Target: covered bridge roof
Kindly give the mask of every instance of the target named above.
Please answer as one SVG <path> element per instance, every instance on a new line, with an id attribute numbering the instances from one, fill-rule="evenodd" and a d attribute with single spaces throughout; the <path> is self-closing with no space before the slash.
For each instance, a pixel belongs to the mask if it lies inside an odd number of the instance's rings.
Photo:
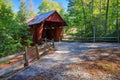
<path id="1" fill-rule="evenodd" d="M 38 24 L 45 20 L 46 19 L 54 13 L 57 11 L 54 10 L 52 11 L 50 11 L 46 13 L 42 14 L 39 15 L 34 18 L 29 22 L 28 23 L 29 27 L 31 25 Z"/>

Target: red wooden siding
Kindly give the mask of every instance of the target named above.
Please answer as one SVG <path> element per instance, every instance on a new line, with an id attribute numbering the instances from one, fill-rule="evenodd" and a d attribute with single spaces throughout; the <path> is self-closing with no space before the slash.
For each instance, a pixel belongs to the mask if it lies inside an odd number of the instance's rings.
<path id="1" fill-rule="evenodd" d="M 54 13 L 46 19 L 46 21 L 59 22 L 63 22 L 63 20 L 56 11 L 55 13 Z"/>
<path id="2" fill-rule="evenodd" d="M 58 41 L 62 39 L 62 28 L 61 27 L 57 27 L 56 29 L 56 33 L 54 34 L 56 34 L 55 39 L 55 41 Z"/>
<path id="3" fill-rule="evenodd" d="M 42 23 L 38 28 L 38 33 L 37 31 L 38 35 L 37 33 L 38 37 L 37 41 L 41 41 L 42 37 L 43 27 L 44 27 L 44 23 L 42 21 Z"/>

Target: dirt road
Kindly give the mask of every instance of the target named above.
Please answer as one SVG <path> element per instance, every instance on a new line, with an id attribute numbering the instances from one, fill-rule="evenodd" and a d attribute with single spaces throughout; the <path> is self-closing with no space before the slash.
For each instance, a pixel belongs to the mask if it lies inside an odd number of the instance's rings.
<path id="1" fill-rule="evenodd" d="M 100 48 L 105 49 L 103 48 L 109 48 L 113 50 L 114 47 L 118 52 L 120 54 L 119 52 L 120 48 L 120 44 L 102 43 L 72 43 L 58 42 L 60 43 L 55 43 L 56 51 L 52 54 L 46 55 L 42 57 L 41 58 L 40 60 L 35 62 L 30 66 L 19 72 L 14 76 L 8 79 L 11 80 L 119 80 L 119 77 L 116 76 L 111 73 L 104 73 L 103 71 L 99 71 L 99 73 L 97 68 L 97 71 L 93 71 L 98 73 L 99 74 L 93 73 L 95 74 L 88 72 L 90 71 L 86 68 L 91 68 L 89 66 L 93 66 L 94 62 L 99 58 L 97 57 L 92 57 L 96 55 L 94 55 L 91 57 L 89 56 L 89 57 L 86 55 L 91 55 L 91 54 L 95 53 L 96 49 L 95 50 L 91 48 Z M 103 54 L 103 56 L 102 57 L 106 55 L 107 54 L 108 56 L 110 52 L 111 55 L 111 51 L 106 50 L 106 51 L 104 50 L 104 55 L 102 51 L 100 53 L 98 50 L 99 54 Z M 117 67 L 118 71 L 120 66 L 118 63 Z M 83 65 L 89 65 L 87 67 Z M 118 62 L 119 60 L 119 55 L 118 57 Z M 96 66 L 95 69 L 96 70 Z"/>

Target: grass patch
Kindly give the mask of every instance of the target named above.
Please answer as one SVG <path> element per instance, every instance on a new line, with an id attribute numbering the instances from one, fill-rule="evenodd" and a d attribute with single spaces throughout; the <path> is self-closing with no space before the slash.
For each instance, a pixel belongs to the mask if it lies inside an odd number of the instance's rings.
<path id="1" fill-rule="evenodd" d="M 0 66 L 2 64 L 8 64 L 9 62 L 9 60 L 5 60 L 7 61 L 0 62 Z"/>
<path id="2" fill-rule="evenodd" d="M 119 70 L 118 69 L 117 65 L 111 62 L 107 62 L 107 64 L 103 62 L 97 62 L 99 63 L 94 63 L 94 65 L 98 67 L 100 70 L 110 73 L 115 73 Z"/>

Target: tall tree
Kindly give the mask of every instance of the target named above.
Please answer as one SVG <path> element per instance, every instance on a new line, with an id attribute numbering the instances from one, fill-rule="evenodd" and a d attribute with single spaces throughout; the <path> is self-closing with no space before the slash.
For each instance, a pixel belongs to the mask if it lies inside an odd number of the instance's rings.
<path id="1" fill-rule="evenodd" d="M 23 23 L 28 17 L 28 13 L 29 15 L 25 2 L 26 4 L 26 0 L 20 0 L 20 5 L 19 9 L 18 14 L 19 21 Z"/>
<path id="2" fill-rule="evenodd" d="M 106 11 L 106 15 L 105 28 L 105 34 L 107 32 L 108 26 L 108 17 L 109 13 L 108 15 L 109 7 L 109 0 L 107 0 Z"/>
<path id="3" fill-rule="evenodd" d="M 99 5 L 100 3 L 100 9 L 99 7 L 100 13 L 100 24 L 102 24 L 102 1 L 100 0 Z M 101 26 L 100 27 L 101 29 Z"/>
<path id="4" fill-rule="evenodd" d="M 85 34 L 86 36 L 87 37 L 92 36 L 93 32 L 92 34 L 92 30 L 91 28 L 92 26 L 96 27 L 96 33 L 97 37 L 104 37 L 108 36 L 117 37 L 116 33 L 114 32 L 117 32 L 117 35 L 120 31 L 119 30 L 119 11 L 120 9 L 119 4 L 119 0 L 118 1 L 116 0 L 110 0 L 112 1 L 108 0 L 68 0 L 69 2 L 68 7 L 69 17 L 68 15 L 70 21 L 68 22 L 72 22 L 70 24 L 71 28 L 73 27 L 78 28 L 79 31 L 78 32 L 74 34 L 74 33 L 72 34 L 72 32 L 70 33 L 70 27 L 69 30 L 65 30 L 68 31 L 69 31 L 70 34 L 75 35 L 83 36 L 84 38 L 84 34 L 82 33 L 84 30 L 84 25 L 86 25 L 86 31 L 87 30 Z M 100 33 L 103 31 L 104 31 L 104 33 Z M 82 34 L 82 35 L 80 34 L 81 32 Z M 108 31 L 109 28 L 109 33 Z M 85 16 L 84 14 L 85 12 Z M 86 21 L 86 24 L 85 23 Z"/>
<path id="5" fill-rule="evenodd" d="M 27 27 L 28 28 L 25 24 L 21 24 L 21 22 L 19 22 L 16 20 L 20 18 L 17 17 L 16 19 L 16 16 L 14 12 L 13 11 L 13 3 L 9 1 L 11 0 L 0 0 L 0 57 L 7 56 L 7 55 L 15 53 L 19 51 L 23 48 L 23 44 L 28 43 L 28 38 L 26 41 L 26 36 L 29 37 L 28 35 L 28 31 Z M 20 16 L 23 17 L 25 16 Z"/>
<path id="6" fill-rule="evenodd" d="M 20 0 L 20 9 L 19 9 L 17 18 L 19 22 L 20 26 L 19 24 L 20 28 L 20 29 L 18 30 L 22 32 L 18 33 L 20 38 L 21 38 L 21 44 L 24 45 L 28 46 L 28 42 L 30 42 L 29 38 L 30 36 L 28 31 L 28 27 L 29 28 L 25 22 L 29 17 L 29 11 L 27 7 L 26 6 L 26 0 Z"/>
<path id="7" fill-rule="evenodd" d="M 29 18 L 35 17 L 36 15 L 35 11 L 34 13 L 34 8 L 33 1 L 31 0 L 29 0 L 29 8 L 28 6 L 29 14 Z"/>
<path id="8" fill-rule="evenodd" d="M 9 1 L 11 0 L 1 0 L 0 3 L 0 57 L 10 54 L 12 54 L 17 51 L 19 51 L 21 44 L 19 43 L 20 41 L 20 39 L 18 39 L 19 35 L 18 36 L 19 28 L 15 19 L 15 17 L 12 9 L 12 5 L 14 5 Z"/>
<path id="9" fill-rule="evenodd" d="M 119 2 L 120 1 L 116 0 L 117 7 L 116 8 L 116 31 L 118 35 L 118 38 L 120 38 L 120 33 L 119 22 L 119 18 L 118 20 L 119 16 L 119 4 L 118 6 Z"/>
<path id="10" fill-rule="evenodd" d="M 52 10 L 56 10 L 60 13 L 63 13 L 64 10 L 63 9 L 60 5 L 60 4 L 52 0 L 42 0 L 42 2 L 39 7 L 39 11 L 40 13 L 44 13 L 49 11 Z"/>
<path id="11" fill-rule="evenodd" d="M 86 30 L 86 15 L 84 5 L 83 0 L 81 0 L 82 7 L 84 18 L 84 30 Z"/>

